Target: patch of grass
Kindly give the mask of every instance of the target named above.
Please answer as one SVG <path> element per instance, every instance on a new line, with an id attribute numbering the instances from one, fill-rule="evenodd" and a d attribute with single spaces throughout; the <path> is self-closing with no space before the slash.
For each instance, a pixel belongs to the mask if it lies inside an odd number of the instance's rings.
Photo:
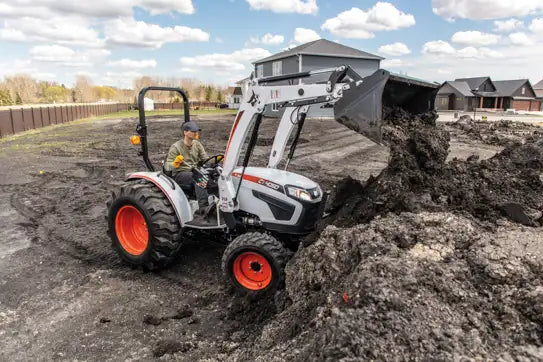
<path id="1" fill-rule="evenodd" d="M 221 114 L 229 115 L 227 114 L 236 114 L 237 110 L 229 109 L 204 109 L 202 110 L 191 110 L 189 114 L 194 115 Z M 98 118 L 99 119 L 131 118 L 138 118 L 139 114 L 137 110 L 131 110 L 129 111 L 123 111 L 106 115 Z M 180 109 L 176 109 L 174 110 L 161 110 L 147 111 L 145 112 L 146 116 L 179 116 L 184 114 L 184 111 Z"/>

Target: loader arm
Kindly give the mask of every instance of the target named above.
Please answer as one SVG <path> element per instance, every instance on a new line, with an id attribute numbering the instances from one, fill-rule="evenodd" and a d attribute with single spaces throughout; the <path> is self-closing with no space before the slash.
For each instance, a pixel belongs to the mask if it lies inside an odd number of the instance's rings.
<path id="1" fill-rule="evenodd" d="M 379 70 L 367 77 L 362 78 L 347 65 L 335 68 L 263 78 L 252 78 L 247 92 L 234 121 L 225 153 L 224 167 L 218 183 L 221 199 L 220 207 L 223 213 L 230 214 L 239 209 L 236 199 L 240 184 L 235 189 L 232 177 L 233 170 L 237 167 L 242 149 L 252 127 L 260 124 L 265 107 L 274 104 L 285 109 L 277 130 L 268 164 L 268 168 L 276 168 L 283 156 L 288 140 L 299 121 L 303 122 L 310 106 L 327 104 L 333 106 L 336 121 L 378 143 L 382 141 L 381 132 L 383 107 L 399 106 L 409 111 L 420 113 L 432 110 L 438 85 L 392 74 L 385 70 Z M 330 73 L 329 81 L 321 84 L 272 85 L 275 82 L 302 78 L 324 73 Z M 254 146 L 258 133 L 258 129 L 252 131 L 249 144 Z M 248 147 L 248 154 L 241 165 L 245 171 L 252 147 Z M 295 144 L 288 155 L 287 166 L 294 151 Z M 244 181 L 242 172 L 240 183 Z M 299 136 L 300 127 L 296 136 Z"/>

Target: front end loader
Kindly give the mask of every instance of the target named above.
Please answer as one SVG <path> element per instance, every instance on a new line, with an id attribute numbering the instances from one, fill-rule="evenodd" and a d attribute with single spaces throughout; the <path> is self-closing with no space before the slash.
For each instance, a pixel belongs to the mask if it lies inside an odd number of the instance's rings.
<path id="1" fill-rule="evenodd" d="M 204 175 L 209 181 L 207 185 L 210 204 L 214 206 L 215 212 L 204 218 L 197 214 L 198 204 L 185 185 L 178 185 L 169 173 L 162 169 L 156 170 L 149 158 L 147 143 L 148 132 L 143 105 L 144 94 L 154 90 L 179 92 L 184 101 L 184 122 L 190 121 L 188 99 L 183 89 L 164 87 L 150 87 L 142 89 L 139 95 L 140 120 L 132 143 L 140 145 L 146 171 L 131 174 L 108 203 L 108 228 L 114 248 L 125 262 L 152 270 L 164 267 L 175 259 L 187 234 L 205 239 L 212 231 L 226 244 L 221 264 L 225 277 L 242 293 L 261 297 L 282 286 L 284 279 L 284 268 L 290 255 L 295 252 L 302 237 L 312 232 L 323 215 L 327 195 L 317 183 L 306 177 L 287 170 L 289 162 L 293 158 L 298 140 L 310 107 L 333 107 L 336 121 L 378 143 L 382 143 L 383 107 L 401 107 L 413 113 L 432 111 L 438 85 L 391 74 L 383 69 L 363 79 L 347 65 L 336 68 L 264 78 L 252 78 L 248 90 L 235 118 L 224 153 L 203 161 L 192 171 L 198 175 Z M 249 162 L 258 138 L 265 108 L 273 104 L 285 110 L 276 131 L 267 167 L 250 167 Z M 329 72 L 328 82 L 321 84 L 273 85 L 280 81 L 299 79 Z M 293 140 L 286 156 L 285 149 L 292 136 Z M 279 169 L 280 161 L 285 161 L 285 169 Z"/>

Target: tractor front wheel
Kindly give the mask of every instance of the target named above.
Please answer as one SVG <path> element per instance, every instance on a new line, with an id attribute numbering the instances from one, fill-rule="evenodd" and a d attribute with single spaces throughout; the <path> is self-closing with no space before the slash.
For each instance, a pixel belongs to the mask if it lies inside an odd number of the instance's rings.
<path id="1" fill-rule="evenodd" d="M 111 200 L 106 204 L 109 210 L 108 219 L 108 232 L 111 238 L 113 247 L 117 252 L 122 260 L 132 265 L 138 265 L 150 270 L 154 270 L 166 266 L 176 257 L 181 246 L 181 225 L 172 206 L 163 192 L 152 183 L 145 180 L 134 180 L 125 183 L 118 192 L 114 192 Z"/>
<path id="2" fill-rule="evenodd" d="M 287 260 L 288 252 L 279 241 L 270 235 L 256 232 L 250 232 L 242 235 L 238 237 L 228 245 L 223 255 L 222 262 L 222 268 L 224 276 L 233 283 L 237 290 L 246 295 L 257 297 L 273 292 L 284 285 L 284 270 Z"/>

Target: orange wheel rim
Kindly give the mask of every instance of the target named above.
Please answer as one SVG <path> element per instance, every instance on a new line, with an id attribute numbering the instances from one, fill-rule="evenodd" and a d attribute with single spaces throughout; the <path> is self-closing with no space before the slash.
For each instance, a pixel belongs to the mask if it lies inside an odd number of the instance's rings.
<path id="1" fill-rule="evenodd" d="M 149 236 L 147 225 L 141 212 L 135 207 L 131 205 L 125 205 L 118 210 L 115 221 L 115 229 L 118 240 L 125 251 L 133 255 L 141 255 L 147 248 Z"/>
<path id="2" fill-rule="evenodd" d="M 244 287 L 251 290 L 261 290 L 266 288 L 270 283 L 272 279 L 272 272 L 270 264 L 264 256 L 254 252 L 244 252 L 235 259 L 233 266 L 233 270 L 234 276 L 238 282 L 240 284 Z"/>

